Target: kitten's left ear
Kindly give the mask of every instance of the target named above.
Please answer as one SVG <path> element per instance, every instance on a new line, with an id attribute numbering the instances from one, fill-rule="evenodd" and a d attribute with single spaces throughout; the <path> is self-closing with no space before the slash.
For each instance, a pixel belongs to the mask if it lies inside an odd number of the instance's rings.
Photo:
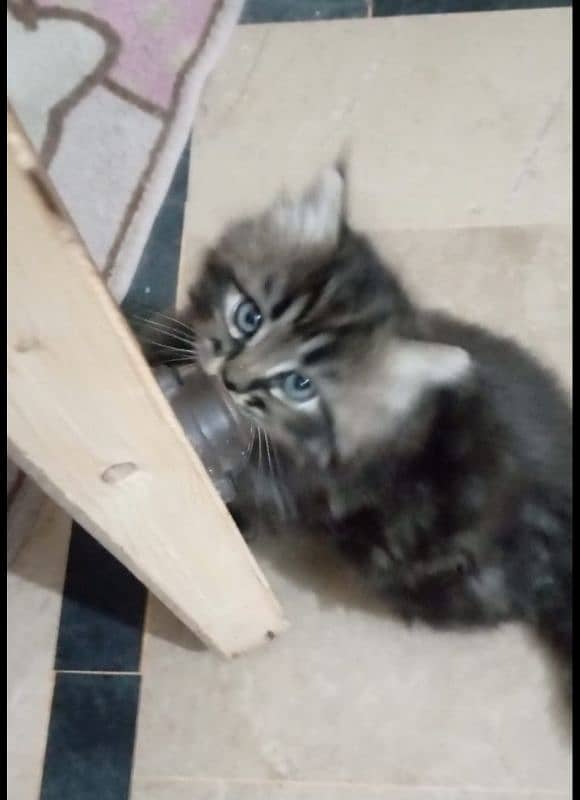
<path id="1" fill-rule="evenodd" d="M 323 171 L 316 180 L 298 200 L 291 200 L 286 197 L 280 198 L 272 210 L 273 220 L 289 238 L 305 245 L 315 247 L 334 248 L 338 243 L 346 212 L 346 172 L 343 164 L 338 163 Z"/>
<path id="2" fill-rule="evenodd" d="M 335 429 L 339 454 L 344 458 L 348 458 L 378 440 L 386 442 L 396 437 L 406 429 L 421 401 L 434 391 L 444 388 L 458 388 L 466 383 L 472 373 L 472 362 L 468 353 L 461 348 L 444 344 L 399 339 L 391 342 L 385 354 L 380 353 L 367 368 L 364 375 L 360 375 L 348 385 L 334 406 Z"/>

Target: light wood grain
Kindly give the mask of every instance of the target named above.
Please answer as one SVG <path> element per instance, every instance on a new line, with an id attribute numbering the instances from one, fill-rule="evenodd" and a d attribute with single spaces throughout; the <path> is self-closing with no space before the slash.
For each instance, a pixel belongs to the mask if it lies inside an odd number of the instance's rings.
<path id="1" fill-rule="evenodd" d="M 229 657 L 264 641 L 285 628 L 284 617 L 262 574 L 168 406 L 123 319 L 64 214 L 39 175 L 33 153 L 8 112 L 8 431 L 11 456 L 34 477 L 38 484 L 84 526 L 208 644 Z"/>

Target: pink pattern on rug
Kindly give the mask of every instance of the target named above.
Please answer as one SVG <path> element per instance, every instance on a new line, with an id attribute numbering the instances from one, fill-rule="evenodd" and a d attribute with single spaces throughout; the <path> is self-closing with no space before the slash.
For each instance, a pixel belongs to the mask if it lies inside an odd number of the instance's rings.
<path id="1" fill-rule="evenodd" d="M 205 82 L 225 48 L 242 11 L 244 0 L 14 0 L 7 9 L 8 37 L 9 99 L 36 147 L 91 254 L 115 297 L 121 301 L 129 289 L 156 215 L 190 135 L 193 120 Z"/>
<path id="2" fill-rule="evenodd" d="M 121 86 L 147 101 L 166 110 L 170 106 L 176 80 L 186 61 L 195 51 L 209 20 L 217 0 L 117 0 L 86 0 L 81 3 L 71 3 L 72 7 L 77 6 L 87 13 L 108 23 L 119 35 L 121 42 L 119 57 L 110 70 L 109 77 Z M 39 6 L 50 7 L 54 5 L 54 0 L 37 0 Z"/>

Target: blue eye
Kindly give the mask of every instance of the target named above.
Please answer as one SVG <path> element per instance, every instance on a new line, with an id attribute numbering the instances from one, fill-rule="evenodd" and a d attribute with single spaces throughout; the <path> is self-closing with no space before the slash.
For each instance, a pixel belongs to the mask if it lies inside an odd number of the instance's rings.
<path id="1" fill-rule="evenodd" d="M 257 305 L 251 299 L 244 299 L 238 306 L 234 315 L 234 324 L 243 336 L 250 337 L 254 335 L 260 327 L 262 322 L 262 315 Z"/>
<path id="2" fill-rule="evenodd" d="M 316 390 L 314 384 L 311 379 L 298 372 L 291 372 L 283 377 L 281 383 L 281 387 L 288 398 L 294 402 L 301 403 L 313 398 L 316 394 Z"/>

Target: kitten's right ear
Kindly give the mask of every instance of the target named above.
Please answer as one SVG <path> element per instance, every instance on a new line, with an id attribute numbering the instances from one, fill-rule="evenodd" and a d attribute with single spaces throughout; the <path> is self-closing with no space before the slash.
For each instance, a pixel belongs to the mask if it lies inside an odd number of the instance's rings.
<path id="1" fill-rule="evenodd" d="M 346 194 L 345 171 L 336 164 L 322 172 L 302 196 L 295 200 L 283 195 L 276 202 L 269 213 L 270 220 L 289 240 L 306 247 L 329 249 L 334 249 L 338 243 L 341 231 L 343 227 L 346 208 Z"/>

